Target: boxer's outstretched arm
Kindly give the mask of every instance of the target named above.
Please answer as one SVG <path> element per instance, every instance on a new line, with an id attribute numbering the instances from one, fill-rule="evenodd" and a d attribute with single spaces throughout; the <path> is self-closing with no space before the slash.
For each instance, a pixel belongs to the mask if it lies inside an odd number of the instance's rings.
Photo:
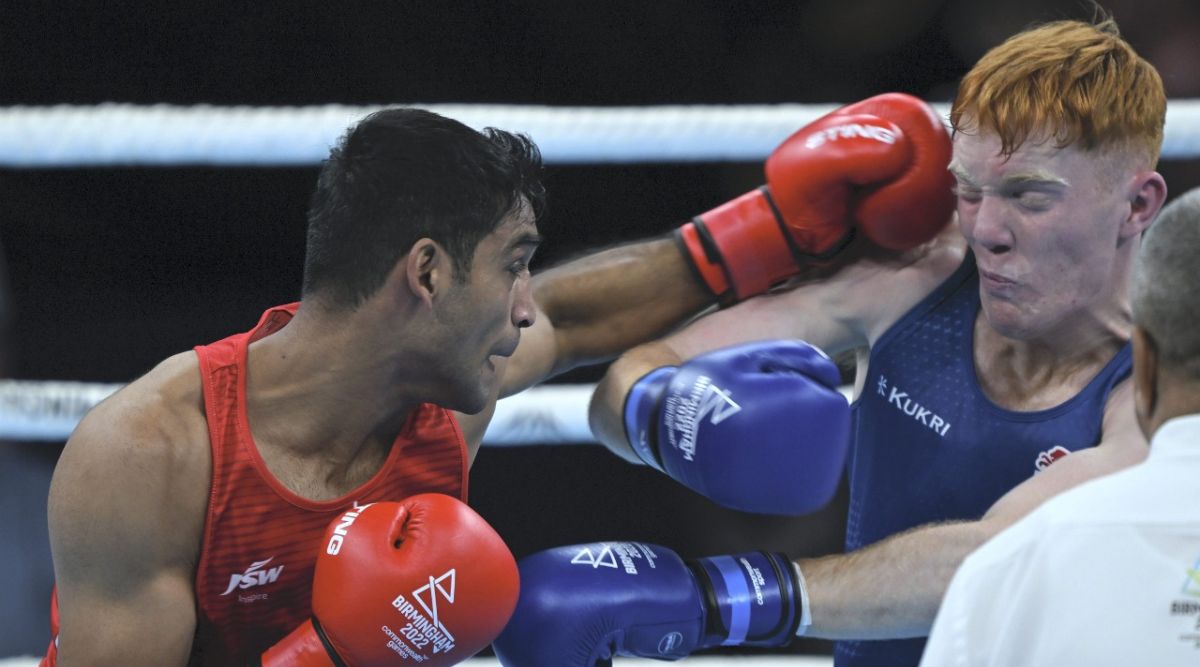
<path id="1" fill-rule="evenodd" d="M 751 341 L 781 338 L 803 340 L 832 355 L 867 346 L 907 310 L 955 269 L 962 259 L 964 245 L 951 227 L 931 245 L 902 255 L 884 254 L 862 247 L 847 250 L 853 261 L 820 277 L 787 289 L 763 295 L 699 318 L 665 338 L 633 348 L 612 363 L 593 396 L 588 415 L 593 434 L 614 453 L 632 462 L 641 462 L 627 441 L 623 417 L 625 400 L 634 384 L 653 369 L 673 365 L 717 349 Z"/>
<path id="2" fill-rule="evenodd" d="M 206 447 L 188 447 L 180 434 L 192 428 L 183 409 L 161 409 L 172 387 L 147 383 L 184 359 L 180 354 L 101 404 L 86 416 L 68 442 L 55 471 L 49 495 L 49 525 L 59 608 L 57 666 L 182 666 L 188 663 L 196 621 L 193 580 L 206 507 L 210 462 Z M 193 361 L 185 375 L 197 377 Z"/>
<path id="3" fill-rule="evenodd" d="M 614 453 L 631 462 L 642 462 L 630 447 L 625 431 L 624 412 L 626 398 L 636 381 L 656 368 L 678 365 L 684 361 L 720 348 L 752 341 L 785 338 L 805 340 L 832 355 L 866 342 L 858 334 L 843 310 L 832 310 L 838 300 L 831 297 L 842 292 L 836 281 L 803 286 L 792 291 L 761 296 L 708 315 L 665 338 L 633 348 L 611 364 L 603 379 L 598 385 L 589 408 L 589 422 L 594 435 Z M 852 300 L 842 300 L 844 304 L 860 303 Z M 829 310 L 821 307 L 828 300 Z"/>
<path id="4" fill-rule="evenodd" d="M 695 276 L 676 243 L 668 237 L 605 249 L 534 275 L 532 288 L 536 312 L 533 326 L 524 329 L 513 356 L 496 362 L 502 378 L 486 408 L 475 414 L 456 413 L 473 461 L 495 409 L 496 400 L 517 393 L 552 376 L 579 365 L 604 361 L 635 345 L 661 335 L 713 302 L 713 297 Z"/>
<path id="5" fill-rule="evenodd" d="M 952 180 L 946 170 L 952 146 L 942 122 L 925 102 L 906 95 L 880 95 L 842 108 L 795 132 L 774 150 L 764 165 L 767 184 L 697 217 L 679 229 L 677 238 L 630 245 L 598 253 L 539 275 L 533 286 L 540 327 L 536 322 L 508 366 L 501 395 L 515 392 L 578 364 L 601 361 L 662 334 L 715 299 L 727 304 L 760 294 L 787 279 L 812 272 L 830 261 L 848 262 L 852 226 L 876 244 L 898 251 L 912 249 L 932 239 L 944 228 L 953 210 Z"/>
<path id="6" fill-rule="evenodd" d="M 1056 494 L 1084 482 L 1111 473 L 1144 460 L 1148 447 L 1135 421 L 1130 382 L 1126 381 L 1111 393 L 1106 409 L 1102 440 L 1097 447 L 1070 454 L 1007 493 L 980 520 L 921 526 L 852 553 L 797 562 L 805 577 L 813 619 L 808 635 L 834 639 L 878 639 L 923 636 L 928 633 L 942 598 L 957 567 L 970 552 Z"/>
<path id="7" fill-rule="evenodd" d="M 685 319 L 712 304 L 714 298 L 697 279 L 674 240 L 664 237 L 603 250 L 557 266 L 534 276 L 532 288 L 537 310 L 534 326 L 524 331 L 517 350 L 508 362 L 500 392 L 501 397 L 515 393 L 551 376 L 579 365 L 604 361 L 635 345 L 662 335 Z"/>

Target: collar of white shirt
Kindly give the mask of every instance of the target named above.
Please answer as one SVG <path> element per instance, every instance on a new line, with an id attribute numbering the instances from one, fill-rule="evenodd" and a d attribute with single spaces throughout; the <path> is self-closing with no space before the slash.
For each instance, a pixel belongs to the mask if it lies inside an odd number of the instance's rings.
<path id="1" fill-rule="evenodd" d="M 1192 414 L 1169 419 L 1154 433 L 1151 443 L 1149 458 L 1153 460 L 1164 458 L 1175 458 L 1183 456 L 1200 456 L 1200 414 Z"/>

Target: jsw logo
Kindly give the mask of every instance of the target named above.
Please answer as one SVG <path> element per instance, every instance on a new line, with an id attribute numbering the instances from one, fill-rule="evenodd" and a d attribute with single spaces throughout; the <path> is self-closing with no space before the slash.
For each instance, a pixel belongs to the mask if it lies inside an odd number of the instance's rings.
<path id="1" fill-rule="evenodd" d="M 893 131 L 883 127 L 856 123 L 842 124 L 819 131 L 808 137 L 804 146 L 809 149 L 814 149 L 821 146 L 827 142 L 843 139 L 860 138 L 870 139 L 887 144 L 894 144 L 896 140 L 896 135 Z"/>
<path id="2" fill-rule="evenodd" d="M 265 570 L 261 569 L 273 559 L 272 557 L 262 561 L 255 562 L 242 573 L 236 573 L 231 576 L 228 588 L 221 595 L 228 595 L 235 589 L 245 589 L 274 582 L 278 579 L 285 566 L 281 565 Z"/>

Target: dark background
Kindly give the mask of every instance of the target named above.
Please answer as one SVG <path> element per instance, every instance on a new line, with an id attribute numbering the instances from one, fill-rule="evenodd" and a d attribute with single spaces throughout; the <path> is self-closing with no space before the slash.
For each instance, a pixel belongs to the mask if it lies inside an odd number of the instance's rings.
<path id="1" fill-rule="evenodd" d="M 107 102 L 240 105 L 483 103 L 585 105 L 846 102 L 893 89 L 948 102 L 958 79 L 985 50 L 1033 21 L 1092 15 L 1088 4 L 1079 1 L 829 0 L 774 2 L 525 0 L 507 2 L 163 3 L 157 9 L 123 4 L 6 3 L 0 6 L 0 106 Z M 305 206 L 316 176 L 316 167 L 287 169 L 171 168 L 0 170 L 0 238 L 9 286 L 3 367 L 11 378 L 127 382 L 170 354 L 250 328 L 264 307 L 296 299 L 301 273 Z M 598 447 L 538 447 L 484 450 L 472 474 L 471 502 L 499 529 L 518 556 L 563 543 L 622 538 L 660 542 L 692 556 L 761 547 L 810 556 L 840 549 L 844 494 L 825 512 L 797 519 L 756 517 L 723 510 L 647 471 L 625 465 Z M 691 216 L 759 184 L 758 164 L 549 166 L 550 209 L 540 226 L 547 239 L 538 263 L 555 263 L 592 247 L 664 232 Z M 50 574 L 44 527 L 46 487 L 59 444 L 0 443 L 0 520 L 8 527 L 0 548 L 0 656 L 41 652 L 48 637 L 45 620 Z M 1192 0 L 1116 0 L 1107 4 L 1136 48 L 1160 69 L 1172 98 L 1200 97 L 1200 4 Z M 1160 169 L 1176 194 L 1200 183 L 1197 161 L 1168 161 Z M 574 371 L 558 381 L 594 382 L 603 370 Z M 790 649 L 799 652 L 824 652 L 828 644 L 807 640 Z"/>

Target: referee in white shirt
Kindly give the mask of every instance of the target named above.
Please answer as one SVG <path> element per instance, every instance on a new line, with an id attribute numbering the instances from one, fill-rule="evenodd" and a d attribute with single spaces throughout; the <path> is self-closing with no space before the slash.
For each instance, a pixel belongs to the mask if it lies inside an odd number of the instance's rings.
<path id="1" fill-rule="evenodd" d="M 959 568 L 943 600 L 921 663 L 922 667 L 959 666 L 1200 665 L 1200 278 L 1200 188 L 1193 189 L 1166 207 L 1144 237 L 1132 289 L 1135 402 L 1140 426 L 1152 443 L 1145 462 L 1062 493 L 975 551 Z"/>

